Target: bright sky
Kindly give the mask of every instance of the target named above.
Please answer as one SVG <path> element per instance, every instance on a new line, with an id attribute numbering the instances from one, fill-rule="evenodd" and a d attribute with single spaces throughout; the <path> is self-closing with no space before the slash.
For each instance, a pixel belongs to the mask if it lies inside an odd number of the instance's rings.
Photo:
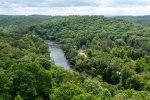
<path id="1" fill-rule="evenodd" d="M 0 14 L 11 15 L 29 15 L 33 14 L 48 15 L 108 15 L 106 16 L 113 15 L 150 15 L 150 0 L 0 0 Z"/>

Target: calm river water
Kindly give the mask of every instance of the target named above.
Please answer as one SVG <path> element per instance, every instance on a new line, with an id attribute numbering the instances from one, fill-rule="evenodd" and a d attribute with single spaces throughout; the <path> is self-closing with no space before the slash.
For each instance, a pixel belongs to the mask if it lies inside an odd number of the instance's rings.
<path id="1" fill-rule="evenodd" d="M 48 44 L 50 52 L 50 56 L 51 58 L 57 66 L 60 66 L 65 68 L 66 69 L 71 69 L 70 66 L 69 62 L 68 61 L 65 56 L 63 51 L 57 43 L 46 40 L 45 42 Z"/>

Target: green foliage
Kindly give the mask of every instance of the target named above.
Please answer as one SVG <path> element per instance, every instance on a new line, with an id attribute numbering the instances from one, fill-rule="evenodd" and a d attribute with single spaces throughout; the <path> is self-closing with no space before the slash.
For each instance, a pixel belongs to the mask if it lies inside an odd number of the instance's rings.
<path id="1" fill-rule="evenodd" d="M 150 26 L 149 20 L 150 22 L 150 16 L 148 15 L 144 16 L 119 16 L 116 18 L 124 19 L 128 20 L 133 21 L 142 25 L 146 26 Z"/>
<path id="2" fill-rule="evenodd" d="M 103 16 L 70 16 L 64 17 L 36 16 L 0 16 L 0 88 L 0 99 L 5 100 L 23 100 L 50 100 L 101 100 L 99 99 L 105 100 L 109 99 L 120 100 L 125 100 L 129 99 L 134 100 L 149 100 L 150 80 L 149 74 L 150 70 L 150 28 L 139 25 L 130 21 L 126 21 L 121 19 L 111 18 L 107 18 Z M 48 46 L 44 43 L 43 39 L 48 39 L 59 42 L 64 52 L 66 57 L 72 65 L 76 70 L 81 72 L 80 74 L 76 72 L 57 67 L 49 58 L 49 51 Z M 86 78 L 83 74 L 84 72 L 88 76 L 96 77 L 95 79 L 91 78 Z M 125 90 L 127 89 L 135 89 L 133 90 Z M 139 23 L 145 23 L 144 21 Z"/>
<path id="3" fill-rule="evenodd" d="M 86 79 L 83 85 L 83 87 L 86 91 L 98 96 L 102 98 L 102 99 L 109 98 L 111 95 L 109 91 L 105 88 L 102 88 L 101 84 L 99 84 L 101 83 L 96 80 L 92 80 L 88 79 L 87 81 Z"/>
<path id="4" fill-rule="evenodd" d="M 116 68 L 108 67 L 105 72 L 103 76 L 103 80 L 107 81 L 109 83 L 114 84 L 118 84 L 120 81 L 120 72 L 119 72 L 116 70 L 114 69 Z"/>
<path id="5" fill-rule="evenodd" d="M 72 100 L 101 100 L 101 99 L 88 93 L 84 93 L 77 96 L 74 96 Z"/>
<path id="6" fill-rule="evenodd" d="M 19 95 L 17 95 L 14 100 L 23 100 L 21 96 Z"/>
<path id="7" fill-rule="evenodd" d="M 18 93 L 22 95 L 25 99 L 27 98 L 31 98 L 31 96 L 35 96 L 36 94 L 35 84 L 35 80 L 32 74 L 26 71 L 22 70 L 16 70 L 12 76 L 14 77 L 12 77 L 13 81 L 13 83 L 12 87 L 13 85 L 12 89 L 12 93 Z"/>
<path id="8" fill-rule="evenodd" d="M 133 75 L 133 73 L 131 69 L 127 66 L 125 66 L 122 70 L 121 83 L 123 87 L 127 88 L 128 87 L 127 80 L 129 78 Z"/>
<path id="9" fill-rule="evenodd" d="M 52 91 L 52 94 L 50 94 L 50 99 L 53 100 L 70 100 L 74 98 L 72 97 L 79 95 L 84 92 L 82 89 L 74 84 L 68 83 L 64 84 L 63 83 L 60 87 L 56 88 Z"/>
<path id="10" fill-rule="evenodd" d="M 12 82 L 8 76 L 5 70 L 1 68 L 0 69 L 0 99 L 3 99 L 1 98 L 8 100 L 12 97 L 9 95 L 10 88 L 12 84 Z"/>
<path id="11" fill-rule="evenodd" d="M 49 92 L 52 86 L 51 85 L 51 72 L 47 70 L 50 69 L 51 65 L 52 65 L 50 61 L 48 60 L 49 56 L 48 47 L 44 48 L 40 48 L 34 51 L 31 51 L 31 49 L 38 48 L 38 46 L 43 45 L 44 41 L 38 36 L 33 34 L 21 35 L 13 33 L 13 34 L 7 36 L 7 34 L 0 34 L 0 42 L 0 51 L 1 49 L 0 56 L 0 81 L 0 89 L 0 93 L 1 97 L 6 99 L 11 100 L 11 98 L 15 98 L 17 94 L 20 94 L 25 100 L 28 99 L 33 99 L 37 96 L 41 96 L 44 98 L 48 98 Z M 40 49 L 42 49 L 46 52 L 38 52 L 42 50 Z"/>
<path id="12" fill-rule="evenodd" d="M 52 18 L 52 16 L 43 16 L 37 15 L 33 16 L 35 15 L 29 16 L 22 16 L 24 15 L 18 16 L 14 16 L 0 15 L 0 27 L 12 25 L 16 25 L 29 24 L 40 22 L 47 19 Z"/>
<path id="13" fill-rule="evenodd" d="M 132 88 L 136 90 L 141 90 L 142 88 L 142 81 L 139 76 L 135 75 L 131 76 L 131 77 L 127 79 L 126 83 L 128 84 L 128 87 L 132 89 Z"/>
<path id="14" fill-rule="evenodd" d="M 97 75 L 101 75 L 103 76 L 103 80 L 111 84 L 118 84 L 121 82 L 124 86 L 126 82 L 122 82 L 128 79 L 122 79 L 121 77 L 125 77 L 121 70 L 125 68 L 125 65 L 129 67 L 133 73 L 139 73 L 137 74 L 145 73 L 149 72 L 149 68 L 150 64 L 149 59 L 150 54 L 149 51 L 150 30 L 148 27 L 144 27 L 133 22 L 115 18 L 106 18 L 102 16 L 69 16 L 67 17 L 59 17 L 53 20 L 48 21 L 43 23 L 39 25 L 30 26 L 26 31 L 27 33 L 30 29 L 30 32 L 35 32 L 40 36 L 44 38 L 46 37 L 53 40 L 60 42 L 63 49 L 67 58 L 69 59 L 70 63 L 74 65 L 77 70 L 89 73 L 95 76 Z M 81 49 L 83 51 L 86 56 L 86 57 L 81 56 L 80 53 Z"/>
<path id="15" fill-rule="evenodd" d="M 116 95 L 115 94 L 114 100 L 129 100 L 127 99 L 134 100 L 149 100 L 150 98 L 150 92 L 144 91 L 138 91 L 130 90 L 126 90 L 121 92 Z"/>

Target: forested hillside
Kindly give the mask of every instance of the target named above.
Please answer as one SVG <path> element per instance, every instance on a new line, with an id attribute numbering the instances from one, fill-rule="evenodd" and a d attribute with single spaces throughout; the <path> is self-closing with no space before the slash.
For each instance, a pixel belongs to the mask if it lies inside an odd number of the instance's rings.
<path id="1" fill-rule="evenodd" d="M 0 27 L 2 27 L 12 25 L 19 25 L 17 26 L 26 24 L 30 25 L 28 24 L 38 23 L 44 20 L 47 20 L 55 17 L 50 16 L 35 15 L 28 16 L 22 15 L 17 16 L 11 15 L 13 16 L 4 15 L 0 15 Z"/>
<path id="2" fill-rule="evenodd" d="M 118 18 L 128 20 L 138 23 L 145 26 L 149 26 L 150 28 L 150 15 L 145 15 L 147 16 L 119 16 L 115 18 Z"/>
<path id="3" fill-rule="evenodd" d="M 37 18 L 37 22 L 28 23 L 28 18 L 31 18 L 27 16 L 25 20 L 26 24 L 18 24 L 12 25 L 11 22 L 15 23 L 22 19 L 18 16 L 15 22 L 8 18 L 10 21 L 6 22 L 9 24 L 0 24 L 3 26 L 0 30 L 0 93 L 0 99 L 5 100 L 66 100 L 137 100 L 150 100 L 150 28 L 134 23 L 130 21 L 126 21 L 122 19 L 112 18 L 107 18 L 103 16 L 70 16 L 53 18 L 40 20 L 42 18 Z M 44 43 L 44 39 L 60 42 L 61 46 L 64 51 L 66 56 L 70 63 L 76 71 L 66 70 L 62 68 L 57 66 L 49 59 L 49 55 L 48 46 Z"/>
<path id="4" fill-rule="evenodd" d="M 0 72 L 0 99 L 3 100 L 36 100 L 50 100 L 48 99 L 55 100 L 69 100 L 71 99 L 76 100 L 80 100 L 80 98 L 83 98 L 83 100 L 87 100 L 89 97 L 89 100 L 95 100 L 100 99 L 111 98 L 111 94 L 109 90 L 107 89 L 109 85 L 105 83 L 101 83 L 101 82 L 95 79 L 86 78 L 84 75 L 72 71 L 64 70 L 63 68 L 57 67 L 52 63 L 54 62 L 49 61 L 49 54 L 48 47 L 40 37 L 35 34 L 27 34 L 23 35 L 9 32 L 10 33 L 5 33 L 5 30 L 1 30 L 0 33 L 0 67 L 1 65 Z"/>

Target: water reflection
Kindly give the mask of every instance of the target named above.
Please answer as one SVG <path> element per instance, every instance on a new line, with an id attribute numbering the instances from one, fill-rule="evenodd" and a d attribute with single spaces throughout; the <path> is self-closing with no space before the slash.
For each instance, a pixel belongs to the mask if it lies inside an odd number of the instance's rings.
<path id="1" fill-rule="evenodd" d="M 63 51 L 59 46 L 57 43 L 49 41 L 45 41 L 48 45 L 51 53 L 50 54 L 51 59 L 52 59 L 57 66 L 61 66 L 65 68 L 66 69 L 70 69 L 70 66 L 68 61 L 65 56 Z"/>

